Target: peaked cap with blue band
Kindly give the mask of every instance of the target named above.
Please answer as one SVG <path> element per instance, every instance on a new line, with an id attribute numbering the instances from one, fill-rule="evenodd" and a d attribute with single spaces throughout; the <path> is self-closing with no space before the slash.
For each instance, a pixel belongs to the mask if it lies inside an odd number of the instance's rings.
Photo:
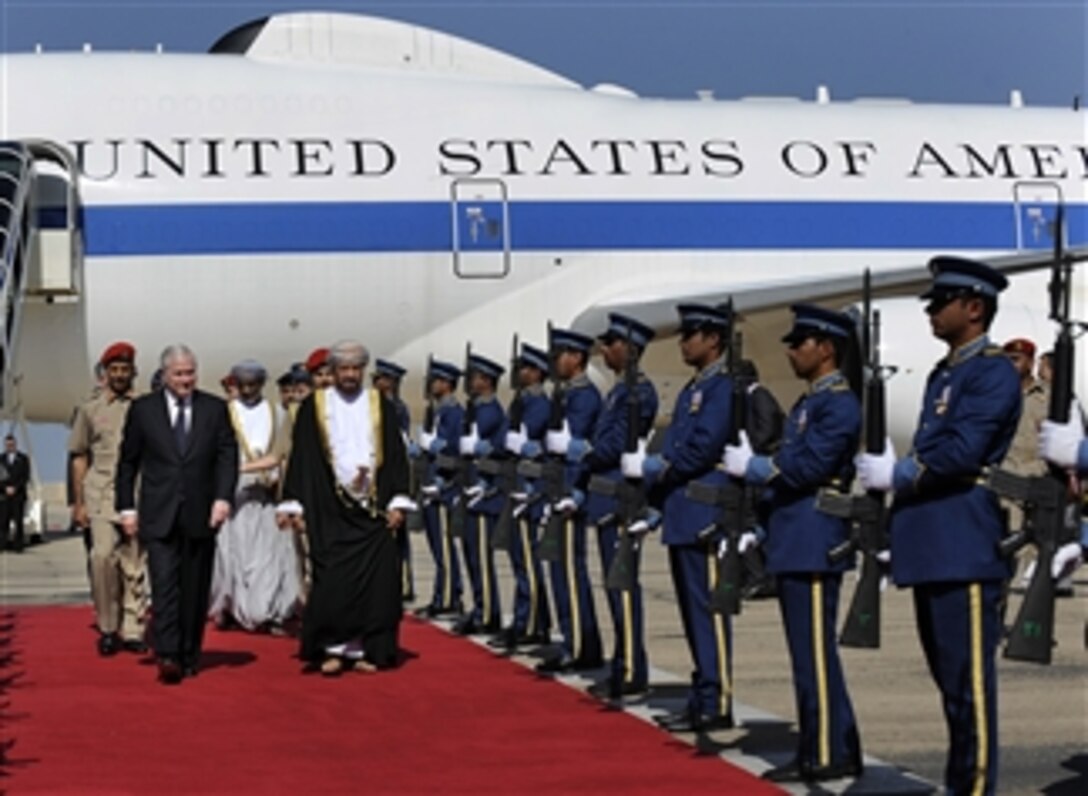
<path id="1" fill-rule="evenodd" d="M 549 370 L 549 358 L 547 352 L 524 342 L 521 347 L 521 351 L 518 360 L 519 364 L 523 366 L 527 365 L 536 368 L 545 373 Z"/>
<path id="2" fill-rule="evenodd" d="M 568 349 L 581 352 L 589 353 L 594 344 L 593 338 L 573 330 L 558 329 L 552 328 L 549 344 L 552 349 Z"/>
<path id="3" fill-rule="evenodd" d="M 921 295 L 922 299 L 932 299 L 942 295 L 946 295 L 967 291 L 982 295 L 994 297 L 1008 286 L 1008 278 L 985 263 L 964 258 L 949 256 L 939 256 L 930 260 L 928 266 L 933 276 L 933 283 L 929 290 Z"/>
<path id="4" fill-rule="evenodd" d="M 401 379 L 406 373 L 406 369 L 390 361 L 379 358 L 375 360 L 375 375 L 382 375 L 397 380 Z"/>
<path id="5" fill-rule="evenodd" d="M 616 339 L 629 339 L 640 348 L 644 348 L 655 337 L 655 331 L 634 318 L 618 313 L 609 313 L 609 325 L 606 331 L 599 335 L 599 339 L 610 341 Z"/>
<path id="6" fill-rule="evenodd" d="M 478 372 L 497 381 L 504 374 L 505 368 L 496 362 L 480 355 L 474 353 L 470 355 L 468 362 L 469 370 Z"/>
<path id="7" fill-rule="evenodd" d="M 727 309 L 702 304 L 686 303 L 677 306 L 682 331 L 693 331 L 703 327 L 710 327 L 723 330 L 729 327 L 730 319 Z"/>
<path id="8" fill-rule="evenodd" d="M 847 339 L 856 331 L 856 323 L 849 315 L 810 304 L 796 304 L 791 306 L 791 310 L 794 314 L 794 326 L 781 340 L 786 343 L 801 342 L 810 337 L 837 337 Z"/>
<path id="9" fill-rule="evenodd" d="M 429 364 L 428 377 L 429 379 L 437 378 L 445 380 L 456 386 L 457 382 L 461 375 L 461 371 L 458 367 L 451 363 L 432 359 Z"/>

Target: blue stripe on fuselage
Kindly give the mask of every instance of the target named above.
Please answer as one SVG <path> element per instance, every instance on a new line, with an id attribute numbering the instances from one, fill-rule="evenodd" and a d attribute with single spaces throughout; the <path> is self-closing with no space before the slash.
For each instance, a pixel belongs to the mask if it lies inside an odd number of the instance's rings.
<path id="1" fill-rule="evenodd" d="M 508 204 L 510 245 L 513 251 L 592 250 L 869 249 L 956 249 L 1011 250 L 1017 248 L 1016 207 L 1013 203 L 954 202 L 712 201 L 539 201 Z M 190 255 L 332 252 L 449 252 L 453 245 L 451 205 L 443 202 L 237 203 L 233 204 L 87 206 L 84 211 L 86 253 L 91 256 Z M 1088 204 L 1067 205 L 1067 236 L 1071 245 L 1088 241 Z M 473 246 L 463 238 L 462 247 L 469 251 Z"/>

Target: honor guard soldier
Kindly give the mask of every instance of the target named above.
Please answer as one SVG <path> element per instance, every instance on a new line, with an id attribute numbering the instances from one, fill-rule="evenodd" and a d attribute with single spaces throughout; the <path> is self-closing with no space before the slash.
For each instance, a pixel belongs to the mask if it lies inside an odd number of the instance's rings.
<path id="1" fill-rule="evenodd" d="M 742 434 L 740 446 L 726 446 L 724 462 L 729 474 L 765 488 L 770 514 L 764 547 L 767 572 L 777 577 L 777 592 L 791 658 L 799 728 L 797 756 L 790 762 L 766 772 L 764 778 L 773 781 L 822 781 L 861 774 L 862 760 L 857 725 L 845 682 L 836 642 L 837 610 L 843 571 L 852 566 L 852 556 L 832 564 L 828 553 L 849 538 L 849 522 L 816 509 L 820 490 L 847 491 L 855 473 L 853 461 L 860 440 L 861 406 L 842 370 L 854 351 L 855 322 L 848 315 L 801 303 L 792 307 L 795 325 L 783 338 L 794 374 L 808 382 L 808 389 L 790 411 L 781 448 L 771 456 L 754 455 L 747 434 Z"/>
<path id="2" fill-rule="evenodd" d="M 929 667 L 941 695 L 951 742 L 945 772 L 947 792 L 957 794 L 994 794 L 998 765 L 995 652 L 1001 633 L 999 607 L 1009 567 L 997 548 L 1006 528 L 997 496 L 982 483 L 983 470 L 1000 462 L 1010 447 L 1022 407 L 1018 374 L 1000 348 L 990 344 L 987 333 L 997 309 L 997 294 L 1008 285 L 1006 278 L 983 263 L 952 257 L 937 257 L 929 262 L 934 284 L 923 296 L 934 335 L 948 344 L 949 353 L 928 376 L 920 419 L 909 455 L 897 461 L 889 441 L 884 453 L 859 456 L 859 477 L 866 488 L 894 492 L 890 521 L 892 576 L 899 587 L 913 587 L 917 627 Z"/>
<path id="3" fill-rule="evenodd" d="M 372 379 L 373 386 L 389 399 L 395 408 L 399 425 L 406 439 L 410 428 L 410 413 L 406 403 L 399 395 L 401 380 L 406 373 L 406 369 L 388 360 L 377 358 Z M 414 588 L 414 580 L 411 565 L 410 535 L 406 525 L 401 525 L 396 531 L 396 538 L 401 565 L 402 600 L 409 603 L 415 599 Z"/>
<path id="4" fill-rule="evenodd" d="M 670 567 L 687 642 L 695 669 L 685 711 L 662 718 L 659 722 L 669 731 L 706 731 L 733 727 L 731 667 L 732 642 L 729 618 L 711 609 L 711 593 L 717 582 L 717 548 L 724 535 L 717 527 L 717 507 L 694 501 L 685 494 L 686 486 L 694 481 L 721 488 L 728 478 L 718 466 L 722 451 L 731 432 L 733 384 L 727 373 L 725 356 L 730 319 L 726 310 L 699 304 L 683 304 L 679 306 L 681 352 L 684 362 L 697 372 L 678 395 L 660 454 L 625 453 L 620 462 L 625 477 L 643 477 L 653 503 L 661 507 L 663 515 L 662 542 L 668 546 Z"/>
<path id="5" fill-rule="evenodd" d="M 406 435 L 409 431 L 410 425 L 410 415 L 408 407 L 399 394 L 401 382 L 406 373 L 406 369 L 388 360 L 377 358 L 375 362 L 375 369 L 372 379 L 373 385 L 395 405 L 399 425 Z"/>
<path id="6" fill-rule="evenodd" d="M 653 330 L 635 319 L 616 313 L 610 313 L 608 328 L 598 338 L 606 365 L 616 375 L 616 381 L 606 398 L 592 434 L 588 439 L 572 439 L 568 449 L 568 458 L 582 463 L 591 474 L 599 475 L 618 484 L 624 480 L 619 466 L 627 443 L 629 389 L 624 377 L 626 368 L 633 367 L 637 372 L 636 390 L 639 413 L 638 439 L 643 439 L 650 433 L 658 408 L 658 398 L 654 386 L 638 368 L 638 360 L 655 334 Z M 633 589 L 605 589 L 614 629 L 615 647 L 611 662 L 611 673 L 602 693 L 612 699 L 644 693 L 648 685 L 648 661 L 645 647 L 642 593 L 637 577 L 640 549 L 634 555 Z M 598 529 L 598 542 L 602 571 L 606 578 L 618 549 L 620 537 L 617 500 L 591 491 L 587 501 L 587 522 Z"/>
<path id="7" fill-rule="evenodd" d="M 532 495 L 522 491 L 520 503 L 515 510 L 513 536 L 511 540 L 509 554 L 515 581 L 515 589 L 512 625 L 491 643 L 495 647 L 508 650 L 524 645 L 549 644 L 551 620 L 542 564 L 537 553 L 538 532 L 544 506 L 539 493 Z M 539 455 L 543 449 L 550 413 L 550 402 L 543 385 L 548 371 L 548 356 L 546 352 L 529 344 L 522 343 L 517 361 L 519 390 L 515 400 L 521 400 L 521 423 L 518 429 L 509 428 L 505 441 L 506 450 L 512 456 Z M 512 406 L 509 416 L 514 414 Z"/>
<path id="8" fill-rule="evenodd" d="M 149 602 L 145 570 L 145 557 L 138 539 L 122 535 L 113 503 L 115 475 L 125 420 L 132 398 L 132 387 L 135 374 L 135 349 L 125 341 L 108 346 L 99 359 L 105 374 L 105 388 L 77 409 L 68 443 L 74 489 L 73 522 L 82 527 L 91 527 L 89 571 L 99 637 L 98 650 L 102 656 L 112 655 L 121 649 L 139 653 L 145 652 L 145 617 Z"/>
<path id="9" fill-rule="evenodd" d="M 546 514 L 557 513 L 560 540 L 558 559 L 550 562 L 554 606 L 562 634 L 561 652 L 545 660 L 536 666 L 538 672 L 552 673 L 599 668 L 603 662 L 600 638 L 586 558 L 586 539 L 585 490 L 578 485 L 585 483 L 587 470 L 581 462 L 570 462 L 569 445 L 573 439 L 585 440 L 593 433 L 601 406 L 601 396 L 586 374 L 593 338 L 571 330 L 552 329 L 549 342 L 550 354 L 554 363 L 554 376 L 560 381 L 552 387 L 561 393 L 562 429 L 550 428 L 546 435 L 547 454 L 562 463 L 561 496 L 545 492 Z M 544 516 L 545 525 L 552 517 Z"/>
<path id="10" fill-rule="evenodd" d="M 457 452 L 463 424 L 463 409 L 456 399 L 457 384 L 462 372 L 454 364 L 432 359 L 426 376 L 435 410 L 434 429 L 422 429 L 418 445 L 431 459 L 427 484 L 423 490 L 426 498 L 424 509 L 424 529 L 435 563 L 435 576 L 433 596 L 429 604 L 417 612 L 422 616 L 431 617 L 460 614 L 461 610 L 462 580 L 459 556 L 449 528 L 450 510 L 454 500 L 460 499 L 454 486 L 446 482 L 438 475 L 433 458 L 442 453 Z"/>
<path id="11" fill-rule="evenodd" d="M 464 635 L 480 633 L 498 634 L 501 629 L 501 608 L 492 546 L 490 541 L 495 521 L 502 508 L 503 498 L 496 490 L 492 478 L 480 472 L 473 466 L 468 477 L 469 486 L 462 497 L 466 502 L 466 525 L 462 542 L 464 555 L 473 591 L 473 605 L 471 613 L 455 626 L 454 632 Z M 468 359 L 468 382 L 475 420 L 468 434 L 460 438 L 460 454 L 467 459 L 475 460 L 503 450 L 507 428 L 505 412 L 496 395 L 497 384 L 505 370 L 501 365 L 480 355 L 471 354 Z"/>

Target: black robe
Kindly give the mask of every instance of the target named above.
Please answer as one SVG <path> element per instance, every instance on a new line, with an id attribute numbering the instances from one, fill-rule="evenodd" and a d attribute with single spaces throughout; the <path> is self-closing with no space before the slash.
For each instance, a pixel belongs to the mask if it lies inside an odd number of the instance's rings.
<path id="1" fill-rule="evenodd" d="M 339 487 L 332 467 L 323 410 L 323 396 L 316 393 L 302 403 L 297 414 L 283 497 L 303 504 L 312 570 L 312 585 L 303 616 L 300 657 L 315 663 L 326 657 L 325 647 L 361 638 L 366 659 L 381 668 L 397 663 L 397 636 L 402 612 L 399 557 L 393 533 L 387 528 L 384 511 L 364 508 Z M 369 391 L 376 457 L 375 491 L 371 503 L 383 510 L 395 495 L 409 494 L 409 467 L 394 405 L 375 391 Z"/>

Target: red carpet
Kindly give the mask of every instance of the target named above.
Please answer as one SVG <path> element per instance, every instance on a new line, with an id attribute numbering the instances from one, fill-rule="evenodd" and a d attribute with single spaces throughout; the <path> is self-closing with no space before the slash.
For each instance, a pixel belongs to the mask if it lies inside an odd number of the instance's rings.
<path id="1" fill-rule="evenodd" d="M 88 606 L 0 610 L 0 791 L 11 793 L 253 793 L 584 792 L 771 793 L 777 791 L 717 758 L 696 756 L 693 748 L 630 716 L 606 710 L 588 697 L 559 684 L 542 681 L 527 669 L 416 620 L 404 621 L 401 643 L 411 656 L 398 670 L 374 675 L 348 674 L 336 679 L 300 675 L 293 639 L 211 631 L 206 641 L 204 667 L 198 677 L 171 688 L 157 684 L 151 660 L 127 654 L 103 660 L 95 653 Z"/>

